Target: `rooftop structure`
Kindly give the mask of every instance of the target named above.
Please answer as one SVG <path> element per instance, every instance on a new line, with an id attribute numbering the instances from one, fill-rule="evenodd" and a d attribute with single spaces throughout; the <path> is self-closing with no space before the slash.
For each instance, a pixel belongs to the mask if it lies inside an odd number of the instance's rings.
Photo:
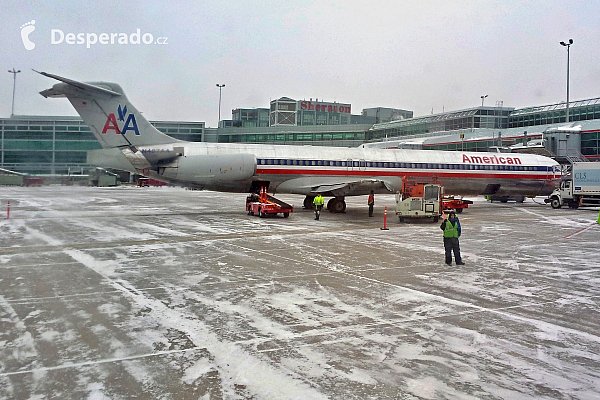
<path id="1" fill-rule="evenodd" d="M 392 108 L 380 107 L 375 107 L 371 108 L 367 108 L 363 109 L 361 115 L 364 116 L 372 117 L 375 119 L 374 123 L 376 124 L 406 119 L 413 118 L 413 111 Z"/>

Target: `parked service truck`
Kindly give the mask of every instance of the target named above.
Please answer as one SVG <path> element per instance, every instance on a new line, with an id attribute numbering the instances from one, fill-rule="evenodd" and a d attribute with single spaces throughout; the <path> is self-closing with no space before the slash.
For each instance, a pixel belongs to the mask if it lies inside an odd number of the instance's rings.
<path id="1" fill-rule="evenodd" d="M 441 214 L 442 206 L 442 187 L 438 184 L 425 184 L 412 181 L 408 181 L 406 177 L 402 177 L 402 191 L 397 194 L 396 199 L 396 216 L 397 214 L 401 223 L 408 219 L 412 219 L 429 218 L 436 222 L 438 221 Z"/>
<path id="2" fill-rule="evenodd" d="M 571 173 L 564 177 L 559 186 L 544 202 L 549 203 L 555 210 L 565 205 L 575 209 L 581 206 L 600 206 L 600 162 L 596 163 L 592 162 L 577 162 L 573 164 Z"/>

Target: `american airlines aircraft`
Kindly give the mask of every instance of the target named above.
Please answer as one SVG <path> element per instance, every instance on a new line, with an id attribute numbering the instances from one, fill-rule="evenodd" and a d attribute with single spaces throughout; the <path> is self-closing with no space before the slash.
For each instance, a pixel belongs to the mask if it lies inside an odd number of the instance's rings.
<path id="1" fill-rule="evenodd" d="M 120 169 L 187 186 L 219 191 L 247 193 L 266 185 L 271 192 L 306 195 L 304 206 L 312 206 L 312 200 L 317 193 L 332 197 L 327 206 L 331 211 L 342 212 L 346 209 L 345 196 L 366 195 L 373 189 L 376 193 L 394 193 L 402 189 L 402 178 L 438 181 L 444 188 L 444 194 L 465 195 L 478 195 L 485 194 L 534 196 L 551 194 L 561 174 L 559 164 L 551 159 L 540 155 L 449 151 L 329 147 L 224 143 L 188 142 L 175 139 L 155 129 L 129 101 L 118 84 L 103 82 L 80 82 L 47 73 L 39 73 L 61 82 L 39 93 L 45 97 L 66 97 L 102 145 L 103 149 L 88 152 L 88 163 L 102 167 Z"/>

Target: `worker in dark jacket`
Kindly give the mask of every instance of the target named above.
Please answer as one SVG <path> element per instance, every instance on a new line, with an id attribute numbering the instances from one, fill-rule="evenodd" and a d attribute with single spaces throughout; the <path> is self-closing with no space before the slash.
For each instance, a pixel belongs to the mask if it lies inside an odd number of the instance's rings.
<path id="1" fill-rule="evenodd" d="M 374 192 L 372 189 L 368 198 L 369 213 L 369 217 L 373 217 L 374 203 Z"/>
<path id="2" fill-rule="evenodd" d="M 445 254 L 445 262 L 448 266 L 452 264 L 452 251 L 454 254 L 456 265 L 464 265 L 460 254 L 459 239 L 461 235 L 461 224 L 457 217 L 455 212 L 450 212 L 448 219 L 444 219 L 440 227 L 443 231 Z"/>

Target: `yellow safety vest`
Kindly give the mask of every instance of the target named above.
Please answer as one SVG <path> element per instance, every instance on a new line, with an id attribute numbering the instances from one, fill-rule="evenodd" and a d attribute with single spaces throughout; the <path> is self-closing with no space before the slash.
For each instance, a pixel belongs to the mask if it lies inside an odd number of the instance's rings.
<path id="1" fill-rule="evenodd" d="M 450 222 L 452 221 L 447 220 L 445 225 L 444 234 L 443 232 L 444 238 L 450 238 L 454 237 L 458 238 L 458 220 L 454 225 Z"/>

